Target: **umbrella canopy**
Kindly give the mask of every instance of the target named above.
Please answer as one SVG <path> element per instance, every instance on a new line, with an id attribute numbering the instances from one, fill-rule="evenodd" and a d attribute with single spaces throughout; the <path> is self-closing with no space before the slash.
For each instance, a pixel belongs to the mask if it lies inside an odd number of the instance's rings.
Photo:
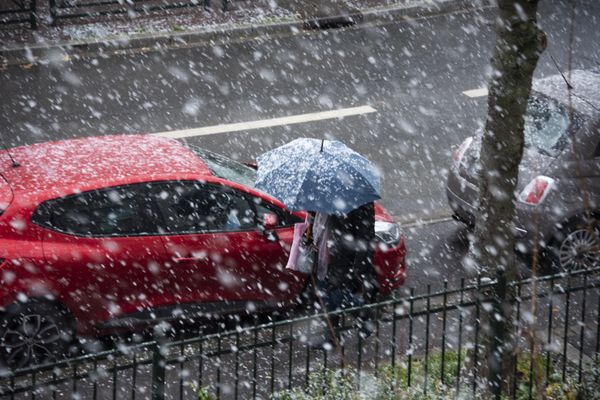
<path id="1" fill-rule="evenodd" d="M 338 141 L 302 138 L 272 150 L 258 157 L 258 171 L 256 183 L 257 188 L 279 199 L 292 211 L 306 210 L 334 214 L 345 214 L 362 205 L 380 198 L 380 175 L 376 167 L 368 160 Z"/>

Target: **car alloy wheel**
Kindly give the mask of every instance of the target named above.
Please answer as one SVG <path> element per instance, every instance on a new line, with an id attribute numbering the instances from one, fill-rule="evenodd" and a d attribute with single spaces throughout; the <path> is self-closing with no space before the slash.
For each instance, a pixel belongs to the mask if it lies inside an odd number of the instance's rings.
<path id="1" fill-rule="evenodd" d="M 600 239 L 598 230 L 594 229 L 593 231 L 584 228 L 580 228 L 570 233 L 561 243 L 558 254 L 559 262 L 560 267 L 565 270 L 574 270 L 590 268 L 597 266 L 600 260 Z"/>
<path id="2" fill-rule="evenodd" d="M 68 312 L 58 305 L 42 301 L 32 300 L 26 303 L 14 303 L 8 307 L 0 320 L 0 362 L 5 368 L 16 369 L 23 368 L 46 362 L 52 362 L 67 355 L 75 333 L 75 329 Z"/>
<path id="3" fill-rule="evenodd" d="M 5 360 L 8 366 L 15 368 L 21 368 L 33 364 L 55 359 L 55 351 L 57 346 L 61 340 L 61 333 L 58 324 L 50 318 L 37 314 L 25 314 L 21 318 L 9 322 L 2 335 L 1 343 L 5 353 Z"/>

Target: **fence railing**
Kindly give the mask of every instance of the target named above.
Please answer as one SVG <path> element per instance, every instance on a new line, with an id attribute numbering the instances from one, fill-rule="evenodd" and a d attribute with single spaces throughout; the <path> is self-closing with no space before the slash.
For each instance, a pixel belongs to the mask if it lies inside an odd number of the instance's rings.
<path id="1" fill-rule="evenodd" d="M 59 21 L 62 19 L 87 18 L 92 18 L 114 14 L 129 14 L 133 13 L 137 14 L 142 13 L 142 14 L 173 9 L 203 6 L 207 8 L 211 6 L 211 0 L 130 0 L 126 1 L 120 0 L 50 0 L 50 13 L 53 21 Z M 226 11 L 228 5 L 228 1 L 223 1 L 223 7 Z"/>
<path id="2" fill-rule="evenodd" d="M 478 391 L 484 361 L 481 318 L 489 303 L 485 294 L 493 282 L 462 282 L 455 287 L 426 287 L 418 291 L 411 289 L 408 296 L 332 314 L 339 340 L 338 345 L 315 346 L 314 340 L 326 329 L 321 314 L 265 324 L 256 323 L 238 329 L 175 341 L 152 342 L 62 361 L 55 364 L 8 372 L 0 380 L 0 399 L 44 398 L 117 399 L 197 399 L 201 389 L 218 399 L 270 398 L 274 394 L 307 386 L 314 376 L 325 371 L 341 371 L 352 377 L 358 391 L 373 380 L 394 377 L 389 383 L 396 390 L 404 388 L 426 392 L 439 383 L 458 394 L 469 395 Z M 513 385 L 533 399 L 536 390 L 556 380 L 581 382 L 600 352 L 600 269 L 594 269 L 516 282 L 517 300 L 514 305 L 516 334 L 521 338 Z M 372 317 L 368 330 L 359 321 L 366 313 Z"/>
<path id="3" fill-rule="evenodd" d="M 28 24 L 32 30 L 37 27 L 36 0 L 2 0 L 0 3 L 0 25 Z"/>
<path id="4" fill-rule="evenodd" d="M 112 15 L 135 15 L 166 11 L 173 9 L 200 7 L 208 8 L 214 5 L 214 1 L 208 0 L 0 0 L 0 27 L 27 24 L 32 29 L 36 29 L 38 25 L 38 9 L 49 9 L 50 19 L 53 25 L 64 20 L 85 19 L 95 18 Z M 228 9 L 231 0 L 220 0 L 224 11 Z"/>

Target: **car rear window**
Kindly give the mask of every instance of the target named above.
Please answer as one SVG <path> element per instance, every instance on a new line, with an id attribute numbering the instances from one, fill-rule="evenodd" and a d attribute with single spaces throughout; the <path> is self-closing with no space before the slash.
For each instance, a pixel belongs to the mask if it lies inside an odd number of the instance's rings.
<path id="1" fill-rule="evenodd" d="M 525 142 L 526 146 L 535 148 L 540 153 L 552 157 L 557 157 L 564 149 L 569 142 L 569 127 L 577 128 L 583 121 L 583 117 L 573 111 L 570 116 L 567 107 L 543 96 L 538 94 L 530 97 L 526 113 L 524 117 L 524 128 Z"/>
<path id="2" fill-rule="evenodd" d="M 231 159 L 192 145 L 187 145 L 197 156 L 203 160 L 213 175 L 251 188 L 255 187 L 256 172 L 254 169 Z"/>
<path id="3" fill-rule="evenodd" d="M 8 207 L 13 199 L 13 193 L 11 188 L 7 181 L 2 177 L 0 177 L 0 216 Z"/>

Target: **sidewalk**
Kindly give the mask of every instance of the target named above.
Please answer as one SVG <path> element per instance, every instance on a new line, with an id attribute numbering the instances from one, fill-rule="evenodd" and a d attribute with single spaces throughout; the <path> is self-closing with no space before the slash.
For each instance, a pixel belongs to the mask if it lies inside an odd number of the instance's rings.
<path id="1" fill-rule="evenodd" d="M 277 0 L 238 0 L 229 2 L 228 10 L 224 12 L 219 1 L 212 1 L 212 7 L 206 9 L 201 5 L 180 9 L 160 11 L 144 15 L 139 14 L 131 16 L 124 14 L 82 19 L 60 20 L 55 25 L 51 24 L 48 10 L 41 9 L 38 13 L 39 29 L 33 30 L 26 26 L 0 26 L 0 64 L 36 62 L 47 57 L 49 52 L 73 53 L 78 51 L 91 52 L 101 52 L 135 48 L 157 48 L 176 45 L 189 45 L 195 42 L 233 37 L 253 37 L 264 34 L 287 33 L 323 26 L 348 25 L 359 22 L 372 22 L 419 17 L 465 9 L 488 7 L 493 5 L 493 0 Z"/>

